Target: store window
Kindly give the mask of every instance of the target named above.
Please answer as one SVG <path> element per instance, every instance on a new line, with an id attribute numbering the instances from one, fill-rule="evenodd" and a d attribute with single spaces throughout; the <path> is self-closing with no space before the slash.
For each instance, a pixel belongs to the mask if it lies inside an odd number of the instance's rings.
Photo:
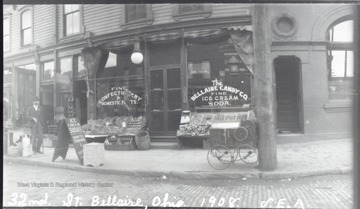
<path id="1" fill-rule="evenodd" d="M 46 61 L 48 62 L 43 62 L 41 68 L 42 69 L 41 76 L 42 82 L 51 81 L 55 80 L 54 79 L 54 61 Z"/>
<path id="2" fill-rule="evenodd" d="M 32 43 L 32 35 L 33 37 L 32 30 L 32 12 L 31 10 L 27 10 L 21 13 L 21 45 L 24 46 L 31 45 Z"/>
<path id="3" fill-rule="evenodd" d="M 352 98 L 353 81 L 354 73 L 354 51 L 352 41 L 353 43 L 353 20 L 348 20 L 337 24 L 329 29 L 327 36 L 329 43 L 327 48 L 328 68 L 328 80 L 329 100 L 348 100 Z"/>
<path id="4" fill-rule="evenodd" d="M 80 21 L 81 23 L 80 14 L 80 5 L 64 5 L 64 36 L 67 36 L 80 33 Z"/>
<path id="5" fill-rule="evenodd" d="M 59 87 L 59 91 L 63 92 L 67 91 L 65 92 L 71 91 L 71 87 L 70 82 L 72 78 L 73 68 L 73 57 L 71 56 L 67 56 L 69 57 L 64 57 L 60 58 L 60 67 L 57 73 L 56 78 L 56 83 L 57 83 Z"/>
<path id="6" fill-rule="evenodd" d="M 5 18 L 3 21 L 3 52 L 11 51 L 10 50 L 10 20 L 9 18 Z"/>
<path id="7" fill-rule="evenodd" d="M 228 40 L 215 43 L 202 45 L 198 44 L 188 44 L 188 61 L 187 65 L 188 75 L 188 97 L 190 109 L 192 111 L 199 111 L 203 109 L 235 109 L 249 107 L 251 98 L 251 77 L 245 65 L 236 52 L 232 40 L 228 38 Z"/>
<path id="8" fill-rule="evenodd" d="M 125 116 L 129 115 L 136 116 L 144 115 L 145 107 L 145 94 L 144 69 L 143 64 L 137 65 L 133 64 L 130 58 L 132 51 L 131 49 L 118 52 L 118 54 L 110 53 L 104 69 L 100 70 L 97 74 L 96 83 L 96 112 L 97 118 L 101 118 L 119 116 Z"/>

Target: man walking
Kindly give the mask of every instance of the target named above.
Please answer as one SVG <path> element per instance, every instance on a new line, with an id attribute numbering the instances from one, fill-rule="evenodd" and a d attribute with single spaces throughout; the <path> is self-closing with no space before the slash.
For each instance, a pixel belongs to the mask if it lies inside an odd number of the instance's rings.
<path id="1" fill-rule="evenodd" d="M 33 101 L 33 106 L 30 106 L 27 111 L 27 118 L 29 122 L 29 125 L 31 129 L 31 135 L 32 147 L 34 154 L 38 153 L 43 154 L 40 150 L 43 140 L 43 123 L 41 119 L 41 116 L 39 104 L 39 98 L 35 97 Z"/>

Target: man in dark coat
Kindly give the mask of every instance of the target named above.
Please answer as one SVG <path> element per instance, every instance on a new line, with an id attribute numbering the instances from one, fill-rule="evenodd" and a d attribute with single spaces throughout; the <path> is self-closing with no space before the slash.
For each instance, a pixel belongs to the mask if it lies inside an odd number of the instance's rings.
<path id="1" fill-rule="evenodd" d="M 33 101 L 33 105 L 28 108 L 27 113 L 27 120 L 29 121 L 29 125 L 31 129 L 31 137 L 32 147 L 34 154 L 38 153 L 43 154 L 40 150 L 43 140 L 43 123 L 40 111 L 39 102 L 39 98 L 35 97 Z"/>

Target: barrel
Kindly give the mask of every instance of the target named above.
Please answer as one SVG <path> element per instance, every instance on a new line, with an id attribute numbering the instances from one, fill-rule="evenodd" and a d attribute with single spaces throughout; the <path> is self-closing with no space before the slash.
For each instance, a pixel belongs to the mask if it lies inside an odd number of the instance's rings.
<path id="1" fill-rule="evenodd" d="M 146 150 L 150 148 L 150 137 L 147 131 L 139 131 L 135 136 L 135 141 L 138 149 L 141 150 Z"/>

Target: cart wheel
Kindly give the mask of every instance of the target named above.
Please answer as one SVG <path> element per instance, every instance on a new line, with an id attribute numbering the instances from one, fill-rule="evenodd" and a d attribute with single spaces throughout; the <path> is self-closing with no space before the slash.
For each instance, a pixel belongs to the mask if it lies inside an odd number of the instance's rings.
<path id="1" fill-rule="evenodd" d="M 226 146 L 222 145 L 214 145 L 214 146 L 210 148 L 208 152 L 207 157 L 208 162 L 211 167 L 217 170 L 222 170 L 228 168 L 233 161 L 232 158 L 232 154 L 228 148 Z"/>
<path id="2" fill-rule="evenodd" d="M 249 145 L 245 144 L 237 147 L 236 150 L 238 150 L 238 156 L 244 163 L 251 164 L 256 163 L 258 160 L 258 154 L 256 148 L 253 147 Z"/>
<path id="3" fill-rule="evenodd" d="M 241 127 L 237 128 L 234 132 L 234 138 L 237 139 L 235 140 L 239 142 L 244 141 L 248 138 L 249 134 L 248 130 L 244 127 Z"/>

